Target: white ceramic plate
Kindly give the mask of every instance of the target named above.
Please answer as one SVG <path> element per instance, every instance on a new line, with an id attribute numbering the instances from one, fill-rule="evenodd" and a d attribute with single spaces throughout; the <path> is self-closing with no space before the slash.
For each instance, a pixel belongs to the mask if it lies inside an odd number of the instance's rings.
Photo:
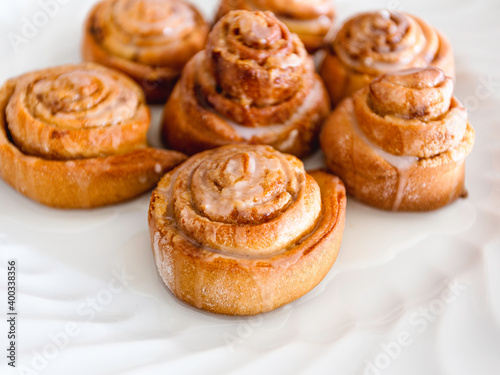
<path id="1" fill-rule="evenodd" d="M 32 202 L 0 181 L 0 369 L 2 374 L 224 374 L 231 373 L 316 374 L 500 374 L 500 63 L 500 5 L 497 0 L 356 1 L 336 1 L 341 20 L 360 10 L 388 7 L 415 13 L 442 30 L 452 41 L 457 61 L 456 95 L 468 106 L 471 121 L 476 130 L 476 146 L 467 161 L 467 184 L 470 197 L 431 214 L 401 214 L 377 211 L 350 200 L 340 257 L 324 281 L 305 297 L 273 312 L 252 318 L 232 318 L 203 313 L 178 302 L 165 288 L 157 275 L 147 233 L 147 194 L 128 203 L 89 211 L 66 211 L 50 209 Z M 31 70 L 69 62 L 78 62 L 82 22 L 93 0 L 15 0 L 0 4 L 0 80 Z M 7 367 L 7 259 L 16 258 L 18 270 L 17 369 Z M 9 33 L 21 34 L 25 22 L 41 15 L 37 12 L 45 12 L 47 21 L 15 51 L 8 38 Z M 212 16 L 216 5 L 214 0 L 196 1 L 206 14 Z M 155 145 L 160 108 L 156 108 L 150 140 Z M 318 155 L 306 165 L 318 164 Z"/>

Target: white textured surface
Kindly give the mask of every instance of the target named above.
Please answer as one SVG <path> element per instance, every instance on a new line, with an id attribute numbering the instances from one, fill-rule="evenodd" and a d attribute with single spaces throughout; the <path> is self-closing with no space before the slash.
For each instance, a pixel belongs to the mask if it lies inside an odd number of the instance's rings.
<path id="1" fill-rule="evenodd" d="M 148 195 L 122 205 L 85 212 L 52 210 L 31 202 L 0 181 L 0 374 L 19 373 L 6 367 L 6 259 L 18 259 L 18 363 L 41 374 L 225 374 L 229 373 L 320 374 L 500 374 L 500 63 L 500 5 L 497 0 L 471 2 L 467 0 L 413 1 L 337 1 L 341 19 L 366 8 L 395 7 L 418 15 L 442 30 L 452 41 L 457 61 L 456 95 L 469 107 L 470 119 L 476 130 L 476 147 L 467 161 L 467 181 L 470 197 L 437 212 L 422 214 L 399 214 L 376 211 L 351 200 L 348 204 L 347 222 L 340 257 L 324 281 L 305 297 L 276 311 L 253 318 L 220 317 L 199 312 L 175 300 L 158 279 L 147 232 Z M 57 64 L 78 62 L 82 20 L 93 1 L 65 0 L 43 28 L 15 53 L 6 36 L 10 32 L 20 34 L 24 16 L 30 19 L 41 9 L 38 0 L 14 1 L 0 4 L 0 80 L 31 70 Z M 61 335 L 68 323 L 75 323 L 78 334 L 54 350 L 51 337 Z M 206 14 L 213 14 L 215 2 L 198 0 Z M 124 270 L 129 277 L 121 285 L 116 274 Z M 409 345 L 399 350 L 394 344 L 399 338 Z M 395 360 L 384 354 L 384 345 L 394 353 Z M 492 79 L 491 92 L 484 85 Z"/>

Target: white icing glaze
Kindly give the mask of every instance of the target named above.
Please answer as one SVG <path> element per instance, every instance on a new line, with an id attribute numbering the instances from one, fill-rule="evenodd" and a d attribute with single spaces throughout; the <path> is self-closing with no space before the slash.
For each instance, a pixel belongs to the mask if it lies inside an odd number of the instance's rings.
<path id="1" fill-rule="evenodd" d="M 303 62 L 303 59 L 295 53 L 293 53 L 283 56 L 271 56 L 267 58 L 265 67 L 275 67 L 281 69 L 281 70 L 300 66 Z"/>
<path id="2" fill-rule="evenodd" d="M 496 95 L 482 102 L 473 115 L 480 134 L 477 151 L 467 162 L 470 173 L 467 184 L 473 196 L 435 212 L 422 214 L 394 214 L 371 209 L 350 199 L 346 229 L 339 260 L 323 282 L 306 296 L 283 308 L 255 317 L 234 318 L 205 313 L 178 302 L 162 285 L 155 271 L 144 222 L 146 210 L 136 208 L 138 202 L 148 201 L 146 195 L 131 202 L 98 210 L 54 210 L 31 202 L 4 183 L 0 184 L 0 226 L 5 236 L 0 247 L 5 258 L 21 259 L 19 299 L 23 303 L 21 327 L 24 339 L 17 349 L 21 364 L 29 364 L 35 350 L 39 352 L 49 343 L 47 334 L 59 332 L 68 322 L 75 322 L 84 329 L 55 360 L 49 360 L 50 372 L 72 372 L 76 375 L 88 374 L 88 366 L 72 366 L 66 356 L 100 358 L 98 373 L 155 372 L 188 372 L 198 368 L 197 362 L 214 371 L 223 366 L 249 372 L 264 364 L 283 364 L 283 372 L 299 369 L 304 373 L 313 368 L 319 373 L 361 373 L 365 360 L 372 363 L 382 351 L 380 345 L 393 338 L 392 334 L 407 330 L 415 341 L 382 373 L 394 373 L 403 368 L 411 368 L 417 373 L 442 370 L 458 375 L 468 375 L 477 368 L 498 369 L 497 345 L 500 323 L 499 232 L 495 224 L 500 222 L 499 189 L 499 132 L 494 125 L 500 102 Z M 478 86 L 477 77 L 496 70 L 498 51 L 488 43 L 457 43 L 458 56 L 469 56 L 470 64 L 464 64 L 459 71 L 459 94 L 465 99 Z M 65 46 L 74 41 L 74 33 L 54 33 L 52 38 L 38 36 L 23 47 L 17 70 L 29 70 L 36 59 L 44 64 L 56 64 L 55 57 L 70 59 Z M 115 265 L 134 275 L 135 279 L 89 323 L 75 313 L 78 305 L 106 286 Z M 447 281 L 455 280 L 468 286 L 421 334 L 408 320 L 441 294 Z M 455 41 L 463 32 L 457 22 L 465 8 L 474 21 L 496 13 L 497 0 L 487 0 L 479 5 L 460 0 L 449 4 L 440 24 Z M 55 30 L 79 29 L 71 17 L 56 17 L 49 22 Z M 485 40 L 492 36 L 491 22 L 478 22 L 474 38 Z M 374 4 L 366 2 L 338 2 L 345 15 Z M 417 4 L 424 19 L 435 17 L 432 1 Z M 366 285 L 377 279 L 377 289 L 383 298 L 367 298 Z M 5 17 L 6 29 L 14 30 L 19 21 L 16 17 Z M 69 13 L 82 7 L 80 2 L 68 2 Z M 197 2 L 208 12 L 213 10 L 214 2 Z M 44 46 L 56 52 L 42 57 L 38 52 Z M 143 356 L 136 355 L 139 349 L 151 357 L 146 368 Z M 97 342 L 96 333 L 105 331 L 106 339 Z M 359 353 L 359 364 L 345 359 Z M 9 6 L 16 7 L 17 2 L 3 2 L 9 15 Z M 9 76 L 9 69 L 3 69 L 2 82 Z M 114 219 L 104 219 L 113 212 Z M 94 267 L 95 259 L 102 265 Z M 414 360 L 425 356 L 426 361 Z M 103 252 L 102 243 L 108 244 Z"/>
<path id="3" fill-rule="evenodd" d="M 304 115 L 318 101 L 321 94 L 322 94 L 321 83 L 316 81 L 311 91 L 302 104 L 289 119 L 282 124 L 276 124 L 258 127 L 249 127 L 238 124 L 226 118 L 223 119 L 243 138 L 248 141 L 258 137 L 258 138 L 279 133 L 285 132 L 293 128 L 297 121 L 299 121 Z M 299 135 L 291 131 L 288 139 L 290 143 L 293 143 L 293 138 Z M 210 110 L 210 107 L 205 108 Z"/>
<path id="4" fill-rule="evenodd" d="M 362 131 L 359 127 L 355 114 L 353 113 L 351 117 L 352 128 L 359 137 L 365 143 L 379 156 L 395 168 L 398 174 L 398 186 L 395 200 L 392 209 L 397 211 L 403 199 L 409 175 L 411 169 L 417 165 L 418 159 L 417 157 L 409 156 L 400 156 L 389 153 L 371 142 Z"/>
<path id="5" fill-rule="evenodd" d="M 413 67 L 423 67 L 429 65 L 428 56 L 423 55 L 427 42 L 425 35 L 419 23 L 412 17 L 396 12 L 392 12 L 393 15 L 404 18 L 408 23 L 408 27 L 400 46 L 394 52 L 389 45 L 381 44 L 377 45 L 376 50 L 372 50 L 372 57 L 368 59 L 359 59 L 357 53 L 352 54 L 343 48 L 336 48 L 336 52 L 344 63 L 356 69 L 369 68 L 380 73 L 385 73 L 404 69 L 410 65 Z M 362 44 L 357 46 L 358 52 L 365 48 L 364 43 L 368 47 L 371 42 L 378 41 L 377 36 L 371 29 L 365 30 L 355 27 L 351 32 L 355 37 L 356 41 L 350 41 L 354 43 Z M 378 18 L 374 18 L 372 22 L 376 22 L 381 20 L 387 21 L 390 17 L 390 12 L 386 10 L 381 10 L 371 17 L 381 16 Z M 388 35 L 395 33 L 399 30 L 396 25 L 392 24 L 387 31 Z M 398 54 L 395 61 L 396 53 Z"/>
<path id="6" fill-rule="evenodd" d="M 299 133 L 298 129 L 295 129 L 291 131 L 286 139 L 280 143 L 279 148 L 285 150 L 293 146 L 299 135 Z"/>
<path id="7" fill-rule="evenodd" d="M 400 156 L 389 153 L 384 150 L 370 141 L 366 135 L 362 131 L 359 127 L 358 121 L 353 113 L 351 118 L 353 126 L 352 127 L 356 133 L 375 153 L 386 161 L 394 167 L 399 171 L 403 171 L 407 170 L 416 165 L 418 158 L 411 156 Z"/>
<path id="8" fill-rule="evenodd" d="M 162 34 L 166 37 L 169 37 L 178 32 L 186 28 L 194 27 L 196 23 L 193 10 L 186 4 L 180 1 L 171 2 L 160 0 L 118 0 L 113 7 L 113 13 L 111 19 L 116 22 L 120 29 L 143 38 L 154 36 L 160 38 Z"/>
<path id="9" fill-rule="evenodd" d="M 162 171 L 162 167 L 160 163 L 155 163 L 154 168 L 155 173 L 160 174 Z"/>
<path id="10" fill-rule="evenodd" d="M 103 127 L 117 124 L 133 117 L 136 112 L 139 99 L 135 90 L 128 85 L 117 87 L 123 81 L 116 76 L 96 69 L 78 69 L 57 75 L 51 75 L 38 80 L 33 86 L 32 92 L 23 100 L 33 103 L 31 110 L 32 114 L 48 123 L 55 124 L 61 128 L 88 127 Z M 27 81 L 20 81 L 19 89 L 30 83 Z"/>
<path id="11" fill-rule="evenodd" d="M 266 176 L 273 173 L 278 173 L 282 168 L 280 161 L 275 158 L 268 158 L 256 157 L 252 152 L 245 152 L 244 155 L 246 166 L 243 165 L 243 155 L 237 155 L 228 160 L 222 172 L 228 177 L 237 180 L 230 185 L 225 186 L 220 190 L 207 187 L 199 191 L 198 195 L 203 202 L 205 211 L 209 213 L 212 212 L 222 216 L 229 216 L 234 210 L 239 211 L 246 211 L 251 208 L 271 202 L 279 198 L 288 202 L 292 198 L 288 193 L 278 190 L 271 195 L 264 195 L 264 188 L 262 185 L 266 180 Z M 196 180 L 197 183 L 202 183 L 209 179 L 210 171 L 199 171 L 196 173 L 202 173 L 202 181 Z M 285 186 L 288 184 L 288 180 L 281 183 Z"/>
<path id="12" fill-rule="evenodd" d="M 302 31 L 309 34 L 318 34 L 326 30 L 326 34 L 328 34 L 333 25 L 332 21 L 329 17 L 325 15 L 320 16 L 312 19 L 296 19 L 285 17 L 279 17 L 293 32 L 295 30 Z"/>
<path id="13" fill-rule="evenodd" d="M 159 193 L 165 197 L 167 204 L 165 219 L 189 241 L 197 246 L 201 243 L 208 244 L 206 250 L 223 254 L 251 256 L 264 257 L 277 255 L 288 250 L 290 241 L 310 231 L 311 227 L 316 221 L 321 209 L 321 201 L 316 199 L 319 191 L 315 184 L 312 191 L 304 189 L 306 178 L 305 172 L 299 160 L 279 153 L 266 146 L 259 146 L 258 150 L 268 150 L 255 159 L 255 166 L 251 161 L 238 166 L 228 162 L 231 158 L 238 160 L 243 153 L 247 156 L 256 150 L 254 146 L 245 146 L 249 150 L 243 150 L 239 147 L 225 149 L 229 154 L 209 162 L 210 158 L 195 160 L 182 171 L 182 165 L 170 179 L 168 187 L 159 188 Z M 272 226 L 273 240 L 265 243 L 255 242 L 256 225 Z M 227 231 L 235 236 L 236 242 L 221 242 L 222 231 Z M 231 220 L 238 218 L 242 229 L 237 229 Z M 286 215 L 286 219 L 276 220 L 273 214 Z M 255 172 L 249 174 L 240 170 L 244 167 Z M 301 212 L 300 217 L 294 212 Z M 186 191 L 184 186 L 190 186 Z M 254 220 L 260 220 L 259 225 Z"/>
<path id="14" fill-rule="evenodd" d="M 391 13 L 386 9 L 382 9 L 378 11 L 379 15 L 384 19 L 389 20 L 391 16 Z"/>

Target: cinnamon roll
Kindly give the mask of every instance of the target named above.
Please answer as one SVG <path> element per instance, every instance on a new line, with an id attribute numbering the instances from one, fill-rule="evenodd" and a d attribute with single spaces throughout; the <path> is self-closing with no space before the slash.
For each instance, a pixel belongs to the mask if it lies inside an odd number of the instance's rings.
<path id="1" fill-rule="evenodd" d="M 320 74 L 324 80 L 334 106 L 345 97 L 350 95 L 359 89 L 369 84 L 373 79 L 382 74 L 410 68 L 423 68 L 429 66 L 434 66 L 440 68 L 450 77 L 454 77 L 454 61 L 452 49 L 447 39 L 435 29 L 420 19 L 409 14 L 384 10 L 359 14 L 348 20 L 342 27 L 334 40 L 329 46 L 327 55 L 320 69 Z"/>
<path id="2" fill-rule="evenodd" d="M 217 313 L 235 315 L 252 315 L 272 310 L 304 295 L 320 282 L 332 266 L 338 254 L 344 225 L 346 199 L 344 186 L 337 177 L 322 171 L 306 173 L 300 160 L 293 156 L 281 153 L 268 146 L 256 145 L 230 145 L 194 155 L 180 166 L 164 176 L 152 194 L 149 212 L 149 224 L 152 247 L 159 272 L 167 287 L 180 299 L 198 308 Z"/>
<path id="3" fill-rule="evenodd" d="M 464 182 L 465 157 L 471 152 L 474 141 L 474 131 L 467 118 L 466 110 L 453 95 L 453 80 L 437 68 L 430 67 L 386 74 L 372 81 L 370 85 L 356 92 L 353 96 L 342 101 L 328 119 L 320 137 L 328 168 L 343 179 L 349 194 L 370 205 L 387 210 L 422 211 L 437 209 L 465 195 Z"/>
<path id="4" fill-rule="evenodd" d="M 163 174 L 184 160 L 185 156 L 177 152 L 147 148 L 146 138 L 150 117 L 142 90 L 132 81 L 122 74 L 91 63 L 76 65 L 66 65 L 29 73 L 7 81 L 0 89 L 0 176 L 18 191 L 30 198 L 46 205 L 63 208 L 87 208 L 116 203 L 133 197 L 153 187 Z"/>
<path id="5" fill-rule="evenodd" d="M 219 19 L 232 10 L 267 11 L 273 12 L 292 32 L 297 34 L 304 44 L 309 53 L 314 53 L 326 43 L 332 33 L 335 16 L 334 4 L 332 0 L 229 0 L 222 0 L 220 4 L 216 19 Z"/>
<path id="6" fill-rule="evenodd" d="M 159 102 L 164 103 L 170 94 L 184 66 L 191 57 L 203 48 L 208 32 L 208 26 L 199 11 L 192 5 L 182 0 L 103 0 L 94 6 L 87 18 L 83 35 L 82 55 L 85 61 L 93 61 L 121 71 L 135 80 L 143 89 L 149 102 Z"/>
<path id="7" fill-rule="evenodd" d="M 294 35 L 270 12 L 233 11 L 222 18 L 214 27 L 209 36 L 207 47 L 190 60 L 164 109 L 163 137 L 166 144 L 185 153 L 192 154 L 208 149 L 231 143 L 268 144 L 283 152 L 304 156 L 314 148 L 319 128 L 329 112 L 329 100 L 321 79 L 316 75 L 311 57 L 307 53 L 299 39 Z"/>

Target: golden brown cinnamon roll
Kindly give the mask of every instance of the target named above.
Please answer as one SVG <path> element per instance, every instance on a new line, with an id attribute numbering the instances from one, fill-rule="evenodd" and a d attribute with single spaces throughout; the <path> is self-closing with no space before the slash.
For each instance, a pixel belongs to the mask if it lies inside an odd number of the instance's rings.
<path id="1" fill-rule="evenodd" d="M 324 80 L 334 106 L 345 97 L 350 95 L 359 89 L 369 84 L 373 79 L 382 74 L 410 68 L 423 68 L 429 66 L 434 66 L 440 68 L 450 77 L 454 77 L 454 61 L 452 49 L 447 39 L 435 29 L 417 17 L 404 13 L 381 10 L 379 11 L 359 14 L 348 20 L 342 27 L 334 40 L 329 46 L 329 50 L 320 70 L 320 74 Z"/>
<path id="2" fill-rule="evenodd" d="M 303 156 L 311 151 L 321 125 L 329 112 L 329 100 L 321 79 L 315 74 L 312 60 L 297 37 L 289 32 L 285 25 L 279 21 L 269 12 L 233 11 L 221 19 L 210 33 L 206 49 L 196 55 L 187 65 L 164 110 L 163 134 L 165 143 L 171 147 L 190 154 L 232 143 L 268 144 L 283 152 Z"/>
<path id="3" fill-rule="evenodd" d="M 208 32 L 208 26 L 199 11 L 192 5 L 182 0 L 103 0 L 92 8 L 85 24 L 82 52 L 84 60 L 97 62 L 121 71 L 135 80 L 143 89 L 149 102 L 165 102 L 174 86 L 184 66 L 191 57 L 203 48 Z"/>
<path id="4" fill-rule="evenodd" d="M 323 46 L 327 42 L 332 31 L 335 15 L 334 5 L 332 0 L 222 0 L 220 4 L 216 19 L 219 19 L 232 10 L 267 11 L 273 12 L 292 32 L 297 34 L 304 44 L 309 53 L 313 53 Z"/>
<path id="5" fill-rule="evenodd" d="M 46 205 L 63 208 L 88 208 L 110 204 L 129 199 L 153 187 L 164 173 L 184 160 L 185 156 L 177 152 L 147 148 L 146 138 L 150 117 L 142 90 L 132 81 L 122 74 L 91 63 L 76 65 L 66 65 L 28 73 L 8 81 L 0 88 L 0 176 L 14 188 L 28 197 Z"/>
<path id="6" fill-rule="evenodd" d="M 328 168 L 345 181 L 348 193 L 369 205 L 388 210 L 415 211 L 433 210 L 452 202 L 465 194 L 464 183 L 465 159 L 472 149 L 474 141 L 474 131 L 467 119 L 466 109 L 452 96 L 453 80 L 437 68 L 430 67 L 386 74 L 376 79 L 368 86 L 356 92 L 353 96 L 342 101 L 328 119 L 320 137 Z"/>
<path id="7" fill-rule="evenodd" d="M 338 178 L 328 173 L 319 171 L 306 174 L 301 161 L 295 157 L 281 153 L 268 146 L 240 145 L 230 145 L 199 153 L 165 176 L 152 194 L 149 213 L 150 236 L 158 270 L 166 285 L 178 298 L 196 307 L 216 313 L 236 315 L 252 315 L 272 310 L 304 295 L 321 281 L 334 263 L 338 253 L 344 225 L 346 199 L 344 186 Z"/>

